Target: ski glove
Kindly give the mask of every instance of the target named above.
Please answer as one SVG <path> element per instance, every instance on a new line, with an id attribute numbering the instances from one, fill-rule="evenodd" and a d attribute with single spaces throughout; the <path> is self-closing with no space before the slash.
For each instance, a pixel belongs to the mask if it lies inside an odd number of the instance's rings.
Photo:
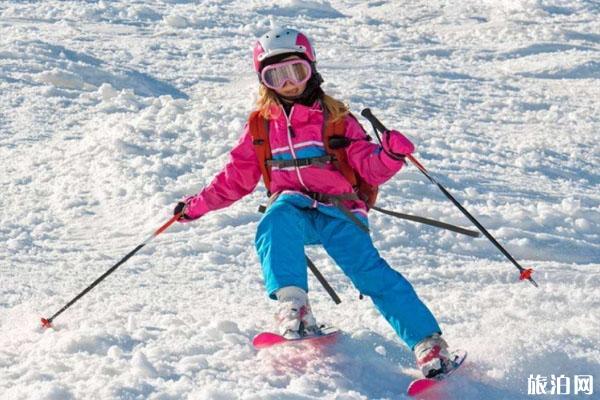
<path id="1" fill-rule="evenodd" d="M 403 159 L 404 156 L 412 154 L 414 152 L 415 148 L 412 142 L 405 136 L 401 133 L 395 130 L 391 130 L 384 133 L 385 150 L 390 153 L 398 159 Z"/>
<path id="2" fill-rule="evenodd" d="M 188 206 L 189 200 L 191 200 L 192 196 L 190 196 L 181 201 L 178 202 L 173 211 L 173 215 L 181 214 L 181 216 L 178 221 L 181 222 L 188 222 L 197 219 L 197 218 L 190 217 L 190 216 L 185 213 L 186 209 Z"/>

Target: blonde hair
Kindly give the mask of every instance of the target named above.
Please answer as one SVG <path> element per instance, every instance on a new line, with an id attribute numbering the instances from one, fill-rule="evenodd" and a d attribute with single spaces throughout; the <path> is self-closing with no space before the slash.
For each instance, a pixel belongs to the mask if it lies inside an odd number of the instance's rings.
<path id="1" fill-rule="evenodd" d="M 274 91 L 268 88 L 261 83 L 259 86 L 259 96 L 256 103 L 257 109 L 262 117 L 266 119 L 277 118 L 281 109 L 279 106 L 279 101 Z M 336 121 L 345 116 L 349 113 L 348 107 L 342 102 L 328 95 L 324 94 L 322 99 L 322 103 L 332 121 Z"/>

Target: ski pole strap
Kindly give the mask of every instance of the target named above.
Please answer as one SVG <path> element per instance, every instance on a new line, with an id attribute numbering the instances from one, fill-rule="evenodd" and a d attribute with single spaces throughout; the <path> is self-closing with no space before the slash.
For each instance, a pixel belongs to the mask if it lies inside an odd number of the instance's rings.
<path id="1" fill-rule="evenodd" d="M 271 159 L 266 161 L 267 166 L 274 166 L 279 168 L 298 167 L 309 166 L 314 165 L 322 168 L 328 163 L 335 161 L 334 157 L 330 155 L 326 155 L 324 156 L 285 160 L 279 160 Z"/>
<path id="2" fill-rule="evenodd" d="M 341 200 L 337 199 L 333 199 L 332 204 L 338 208 L 341 211 L 365 233 L 369 233 L 370 231 L 367 225 L 366 225 L 361 221 L 359 220 L 357 216 L 342 203 Z"/>
<path id="3" fill-rule="evenodd" d="M 331 204 L 337 208 L 343 213 L 364 232 L 368 233 L 369 231 L 368 226 L 358 219 L 358 217 L 341 202 L 345 200 L 357 201 L 361 201 L 360 197 L 355 193 L 332 194 L 328 194 L 315 192 L 309 192 L 304 194 L 306 194 L 315 200 L 322 203 Z"/>
<path id="4" fill-rule="evenodd" d="M 398 218 L 420 223 L 444 229 L 469 236 L 474 237 L 479 237 L 482 235 L 478 232 L 450 224 L 439 221 L 418 216 L 411 215 L 388 210 L 376 206 L 372 206 L 371 209 L 375 210 L 381 213 L 392 216 Z"/>

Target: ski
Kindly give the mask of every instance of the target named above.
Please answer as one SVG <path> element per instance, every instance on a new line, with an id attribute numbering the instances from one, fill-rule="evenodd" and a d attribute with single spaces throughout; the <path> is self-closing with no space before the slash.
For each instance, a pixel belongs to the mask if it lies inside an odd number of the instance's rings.
<path id="1" fill-rule="evenodd" d="M 341 331 L 334 327 L 322 327 L 319 334 L 306 336 L 296 339 L 288 339 L 278 334 L 270 332 L 263 332 L 254 337 L 252 343 L 255 349 L 260 349 L 267 348 L 280 345 L 289 344 L 307 343 L 312 344 L 328 344 L 334 342 Z"/>
<path id="2" fill-rule="evenodd" d="M 421 378 L 413 380 L 409 385 L 407 390 L 407 394 L 412 397 L 414 397 L 424 393 L 434 387 L 454 373 L 463 363 L 467 356 L 467 351 L 459 350 L 451 354 L 453 355 L 452 368 L 447 372 L 443 374 L 440 374 L 433 378 Z"/>

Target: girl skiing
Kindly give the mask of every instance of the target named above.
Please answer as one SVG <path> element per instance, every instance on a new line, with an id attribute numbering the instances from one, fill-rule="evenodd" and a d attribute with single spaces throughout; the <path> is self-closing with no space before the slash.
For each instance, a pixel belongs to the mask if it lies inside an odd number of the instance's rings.
<path id="1" fill-rule="evenodd" d="M 415 353 L 417 364 L 427 378 L 446 372 L 449 367 L 449 353 L 436 319 L 419 298 L 409 282 L 379 255 L 368 232 L 368 200 L 339 168 L 341 160 L 331 156 L 333 144 L 324 138 L 326 126 L 342 127 L 341 135 L 334 136 L 345 145 L 342 156 L 362 182 L 371 188 L 387 181 L 404 166 L 403 156 L 414 152 L 414 145 L 397 130 L 384 133 L 383 147 L 373 143 L 343 103 L 325 94 L 321 88 L 322 79 L 316 68 L 316 56 L 310 41 L 302 32 L 288 28 L 268 31 L 256 42 L 253 53 L 254 68 L 260 80 L 257 107 L 238 142 L 230 153 L 230 160 L 209 185 L 196 195 L 187 197 L 175 206 L 175 214 L 182 213 L 181 222 L 198 219 L 210 211 L 226 207 L 253 191 L 263 175 L 270 196 L 269 206 L 258 225 L 255 242 L 263 273 L 268 297 L 278 301 L 277 321 L 281 334 L 288 338 L 296 338 L 319 333 L 319 327 L 311 311 L 308 299 L 307 268 L 304 245 L 321 244 L 361 293 L 371 298 L 375 306 L 399 336 Z M 266 156 L 265 163 L 258 162 Z M 256 134 L 262 129 L 262 137 Z"/>

